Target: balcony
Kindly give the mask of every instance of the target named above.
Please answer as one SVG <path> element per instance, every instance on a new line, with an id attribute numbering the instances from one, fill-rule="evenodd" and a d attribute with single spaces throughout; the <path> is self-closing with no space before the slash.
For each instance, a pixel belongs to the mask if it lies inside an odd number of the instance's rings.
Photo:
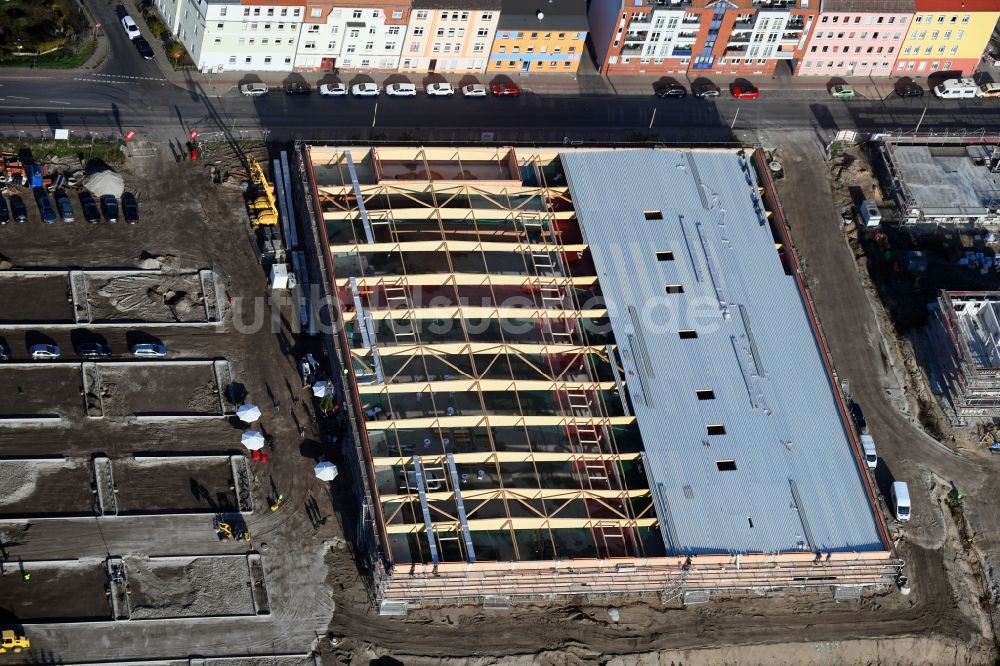
<path id="1" fill-rule="evenodd" d="M 782 36 L 780 42 L 793 42 L 797 43 L 802 37 L 802 32 L 785 32 Z"/>
<path id="2" fill-rule="evenodd" d="M 650 18 L 646 18 L 644 19 L 634 19 L 629 22 L 629 30 L 649 30 L 652 26 L 652 22 Z"/>
<path id="3" fill-rule="evenodd" d="M 675 38 L 682 40 L 691 39 L 697 39 L 698 32 L 686 31 L 684 32 L 679 32 Z"/>
<path id="4" fill-rule="evenodd" d="M 748 50 L 748 45 L 727 45 L 725 50 L 726 56 L 734 56 L 741 55 L 745 54 Z"/>
<path id="5" fill-rule="evenodd" d="M 641 46 L 626 46 L 622 48 L 621 55 L 624 56 L 637 56 L 642 55 L 643 49 Z"/>
<path id="6" fill-rule="evenodd" d="M 688 47 L 677 47 L 675 46 L 672 51 L 672 57 L 682 57 L 691 56 L 693 52 L 693 49 Z"/>
<path id="7" fill-rule="evenodd" d="M 646 0 L 643 6 L 661 8 L 677 8 L 691 6 L 693 0 Z"/>
<path id="8" fill-rule="evenodd" d="M 696 15 L 691 16 L 685 16 L 682 20 L 682 24 L 700 24 L 700 16 Z"/>
<path id="9" fill-rule="evenodd" d="M 731 34 L 728 43 L 731 44 L 737 43 L 738 44 L 749 43 L 752 32 L 746 31 L 737 33 L 735 32 Z"/>

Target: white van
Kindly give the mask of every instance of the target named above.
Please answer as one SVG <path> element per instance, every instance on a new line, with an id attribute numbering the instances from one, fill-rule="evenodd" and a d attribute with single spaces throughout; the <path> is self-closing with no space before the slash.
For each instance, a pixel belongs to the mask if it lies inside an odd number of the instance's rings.
<path id="1" fill-rule="evenodd" d="M 871 435 L 864 434 L 859 437 L 862 445 L 865 463 L 869 469 L 875 469 L 878 461 L 874 439 Z"/>
<path id="2" fill-rule="evenodd" d="M 893 503 L 895 511 L 895 517 L 897 521 L 904 522 L 910 520 L 911 511 L 911 507 L 907 484 L 904 482 L 894 482 L 891 489 Z"/>
<path id="3" fill-rule="evenodd" d="M 937 97 L 944 99 L 963 99 L 976 97 L 979 89 L 974 80 L 970 78 L 962 78 L 958 79 L 952 79 L 945 81 L 934 88 L 934 92 Z"/>

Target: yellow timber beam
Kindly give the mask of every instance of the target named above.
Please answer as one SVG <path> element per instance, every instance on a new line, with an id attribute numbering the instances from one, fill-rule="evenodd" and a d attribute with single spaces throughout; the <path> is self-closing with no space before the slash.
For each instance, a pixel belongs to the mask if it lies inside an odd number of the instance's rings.
<path id="1" fill-rule="evenodd" d="M 496 488 L 474 489 L 462 488 L 461 493 L 463 501 L 502 499 L 519 500 L 565 500 L 594 498 L 607 499 L 617 499 L 622 497 L 639 498 L 650 496 L 650 489 L 598 490 L 539 488 Z M 413 494 L 379 494 L 380 502 L 406 502 L 419 501 L 419 496 L 415 488 Z M 448 501 L 456 495 L 453 491 L 435 491 L 426 493 L 426 500 L 431 501 Z"/>
<path id="2" fill-rule="evenodd" d="M 385 385 L 370 385 L 358 386 L 358 391 L 362 395 L 399 394 L 422 392 L 432 392 L 439 393 L 450 392 L 461 393 L 482 391 L 487 392 L 530 391 L 543 392 L 566 391 L 594 391 L 615 389 L 616 385 L 614 381 L 600 382 L 581 382 L 519 379 L 458 379 L 449 380 L 396 383 Z"/>
<path id="3" fill-rule="evenodd" d="M 550 354 L 568 355 L 585 354 L 596 354 L 604 356 L 606 352 L 605 346 L 587 346 L 560 344 L 542 344 L 479 342 L 456 342 L 452 343 L 440 343 L 378 346 L 379 356 L 414 356 L 421 352 L 434 355 L 446 355 L 489 354 L 493 355 L 510 354 L 543 355 Z M 370 356 L 372 350 L 365 348 L 351 350 L 352 355 L 361 358 Z"/>
<path id="4" fill-rule="evenodd" d="M 434 274 L 422 274 L 402 276 L 388 276 L 360 277 L 354 278 L 360 288 L 445 286 L 453 284 L 459 286 L 505 286 L 532 287 L 569 286 L 583 288 L 593 286 L 597 281 L 597 276 L 579 276 L 575 277 L 549 276 L 543 277 L 523 275 L 506 275 L 463 273 L 444 273 Z M 350 284 L 350 278 L 340 278 L 335 281 L 338 287 L 347 288 Z"/>
<path id="5" fill-rule="evenodd" d="M 492 464 L 546 462 L 607 461 L 634 461 L 640 458 L 641 453 L 600 454 L 561 452 L 519 452 L 505 451 L 499 452 L 483 451 L 481 452 L 459 453 L 452 454 L 456 464 Z M 372 459 L 375 467 L 399 466 L 412 464 L 412 455 L 404 456 L 377 456 Z M 447 465 L 447 458 L 442 455 L 419 455 L 423 465 Z"/>
<path id="6" fill-rule="evenodd" d="M 658 524 L 656 518 L 646 518 L 630 520 L 622 519 L 604 519 L 598 520 L 583 518 L 551 518 L 520 517 L 516 518 L 500 518 L 472 519 L 467 521 L 467 526 L 470 531 L 501 531 L 505 530 L 578 529 L 621 528 L 625 529 L 645 527 L 654 527 Z M 425 533 L 425 526 L 422 522 L 418 524 L 391 524 L 386 526 L 387 533 L 392 534 Z M 433 522 L 434 532 L 456 532 L 462 529 L 461 523 L 457 522 Z"/>
<path id="7" fill-rule="evenodd" d="M 490 319 L 530 320 L 541 319 L 599 319 L 608 316 L 608 311 L 603 308 L 572 310 L 518 307 L 456 306 L 418 308 L 411 309 L 405 308 L 384 310 L 380 309 L 365 310 L 375 320 L 384 320 L 393 319 L 398 321 L 415 320 L 445 320 L 462 318 L 475 320 Z M 343 312 L 343 322 L 354 322 L 357 318 L 357 311 Z"/>
<path id="8" fill-rule="evenodd" d="M 481 415 L 463 415 L 435 417 L 424 417 L 371 421 L 366 421 L 366 430 L 371 431 L 386 430 L 398 428 L 404 429 L 437 428 L 468 428 L 480 426 L 488 427 L 553 426 L 557 427 L 579 425 L 609 426 L 634 424 L 637 419 L 633 416 L 591 417 L 577 417 L 557 415 L 502 415 L 492 414 L 487 416 Z"/>
<path id="9" fill-rule="evenodd" d="M 519 217 L 523 216 L 526 220 L 551 218 L 569 220 L 575 218 L 575 211 L 569 210 L 540 214 L 537 218 L 532 218 L 530 214 L 513 209 L 490 207 L 475 208 L 457 207 L 438 208 L 431 206 L 414 206 L 401 208 L 393 207 L 391 211 L 393 221 L 397 224 L 397 229 L 403 230 L 409 222 L 432 221 L 436 223 L 438 219 L 455 220 L 467 219 L 470 223 L 469 231 L 476 230 L 472 224 L 475 219 L 497 219 L 504 218 L 513 225 Z M 324 221 L 331 222 L 353 221 L 359 219 L 359 210 L 351 210 L 323 211 Z M 368 209 L 369 216 L 376 216 L 384 209 Z M 461 230 L 449 229 L 447 233 L 457 233 Z M 483 227 L 482 232 L 487 233 L 492 230 Z"/>
<path id="10" fill-rule="evenodd" d="M 414 251 L 435 252 L 446 250 L 457 252 L 492 252 L 515 253 L 541 253 L 559 251 L 570 253 L 587 251 L 588 244 L 537 244 L 516 242 L 445 240 L 425 240 L 417 241 L 330 245 L 331 253 L 381 253 L 403 251 Z"/>

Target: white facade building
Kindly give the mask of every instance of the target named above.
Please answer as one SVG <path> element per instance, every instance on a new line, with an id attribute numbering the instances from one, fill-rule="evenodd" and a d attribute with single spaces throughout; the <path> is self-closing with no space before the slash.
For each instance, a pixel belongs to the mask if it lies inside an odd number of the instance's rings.
<path id="1" fill-rule="evenodd" d="M 399 64 L 409 16 L 408 5 L 394 5 L 386 3 L 378 6 L 356 7 L 335 7 L 323 6 L 309 7 L 295 56 L 294 65 L 296 70 L 327 70 L 338 68 L 396 70 Z"/>

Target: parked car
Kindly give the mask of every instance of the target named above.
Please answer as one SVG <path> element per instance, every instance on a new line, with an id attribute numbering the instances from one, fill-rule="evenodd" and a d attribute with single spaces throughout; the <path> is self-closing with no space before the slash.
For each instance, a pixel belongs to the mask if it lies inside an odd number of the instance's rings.
<path id="1" fill-rule="evenodd" d="M 832 97 L 838 99 L 853 99 L 856 95 L 856 91 L 851 85 L 838 85 L 831 88 L 829 92 Z"/>
<path id="2" fill-rule="evenodd" d="M 86 221 L 91 224 L 97 224 L 100 220 L 100 211 L 92 195 L 86 191 L 79 192 L 79 199 L 83 212 L 83 216 Z"/>
<path id="3" fill-rule="evenodd" d="M 486 85 L 480 84 L 469 84 L 462 87 L 462 93 L 464 97 L 486 97 L 488 93 L 488 89 Z"/>
<path id="4" fill-rule="evenodd" d="M 138 204 L 134 195 L 129 192 L 124 192 L 121 199 L 122 207 L 122 214 L 126 223 L 131 224 L 136 224 L 139 220 Z"/>
<path id="5" fill-rule="evenodd" d="M 139 54 L 146 60 L 151 60 L 155 57 L 155 53 L 149 43 L 142 37 L 138 37 L 133 40 L 133 42 Z"/>
<path id="6" fill-rule="evenodd" d="M 756 99 L 760 97 L 760 90 L 751 85 L 748 84 L 744 85 L 738 85 L 733 87 L 731 91 L 733 97 L 739 99 Z"/>
<path id="7" fill-rule="evenodd" d="M 514 83 L 496 83 L 492 85 L 492 93 L 496 96 L 513 96 L 515 97 L 520 96 L 521 92 L 520 88 Z"/>
<path id="8" fill-rule="evenodd" d="M 162 344 L 148 343 L 140 343 L 133 345 L 131 352 L 135 358 L 162 358 L 166 356 L 167 352 L 166 348 Z"/>
<path id="9" fill-rule="evenodd" d="M 455 92 L 454 86 L 450 83 L 445 82 L 443 83 L 432 83 L 426 86 L 425 90 L 428 96 L 452 96 Z"/>
<path id="10" fill-rule="evenodd" d="M 109 358 L 112 354 L 111 348 L 107 345 L 99 343 L 94 342 L 90 343 L 83 343 L 78 346 L 76 350 L 78 356 L 82 359 L 98 359 Z"/>
<path id="11" fill-rule="evenodd" d="M 0 225 L 6 225 L 10 220 L 10 213 L 5 199 L 0 194 Z"/>
<path id="12" fill-rule="evenodd" d="M 43 223 L 48 224 L 53 224 L 58 221 L 57 215 L 51 199 L 42 187 L 34 188 L 34 194 Z"/>
<path id="13" fill-rule="evenodd" d="M 687 95 L 687 91 L 683 86 L 676 84 L 673 84 L 658 88 L 655 91 L 656 96 L 660 98 L 685 98 Z"/>
<path id="14" fill-rule="evenodd" d="M 347 95 L 348 91 L 346 84 L 342 83 L 337 83 L 333 84 L 323 84 L 319 86 L 319 92 L 321 96 L 343 96 Z"/>
<path id="15" fill-rule="evenodd" d="M 303 82 L 290 82 L 285 84 L 284 88 L 284 92 L 289 95 L 306 95 L 311 94 L 312 90 L 311 86 Z"/>
<path id="16" fill-rule="evenodd" d="M 55 194 L 55 201 L 60 215 L 65 222 L 74 222 L 75 218 L 72 204 L 68 196 L 64 190 L 57 190 Z"/>
<path id="17" fill-rule="evenodd" d="M 250 97 L 256 97 L 266 95 L 269 89 L 267 85 L 263 83 L 248 83 L 240 86 L 240 91 L 242 95 Z"/>
<path id="18" fill-rule="evenodd" d="M 10 195 L 10 205 L 12 216 L 17 222 L 22 223 L 26 222 L 27 218 L 27 209 L 22 198 L 18 195 Z"/>
<path id="19" fill-rule="evenodd" d="M 121 18 L 121 23 L 128 37 L 133 40 L 142 36 L 138 27 L 132 18 L 127 14 Z"/>
<path id="20" fill-rule="evenodd" d="M 29 352 L 33 360 L 55 360 L 61 357 L 61 351 L 57 346 L 48 344 L 37 344 L 29 347 Z"/>
<path id="21" fill-rule="evenodd" d="M 0 344 L 0 361 L 6 361 L 10 360 L 11 356 L 10 351 L 4 344 Z"/>
<path id="22" fill-rule="evenodd" d="M 373 83 L 361 83 L 351 86 L 351 93 L 353 96 L 368 97 L 378 96 L 379 92 L 379 88 L 377 84 Z"/>
<path id="23" fill-rule="evenodd" d="M 711 83 L 707 83 L 697 86 L 692 86 L 692 92 L 696 98 L 710 98 L 719 97 L 721 93 L 719 87 Z"/>
<path id="24" fill-rule="evenodd" d="M 103 214 L 108 223 L 114 223 L 118 222 L 119 210 L 117 199 L 112 195 L 104 195 L 100 197 L 100 203 Z"/>
<path id="25" fill-rule="evenodd" d="M 386 94 L 390 96 L 416 96 L 416 86 L 411 83 L 393 83 L 386 85 L 385 90 Z"/>
<path id="26" fill-rule="evenodd" d="M 916 83 L 911 82 L 900 86 L 895 91 L 896 95 L 902 98 L 907 98 L 922 97 L 924 94 L 924 89 Z"/>

